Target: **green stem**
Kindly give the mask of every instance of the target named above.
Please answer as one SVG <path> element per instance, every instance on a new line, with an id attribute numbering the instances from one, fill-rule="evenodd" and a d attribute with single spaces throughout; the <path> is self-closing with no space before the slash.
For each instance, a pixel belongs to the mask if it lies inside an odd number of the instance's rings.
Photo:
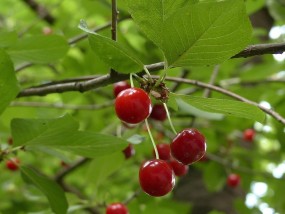
<path id="1" fill-rule="evenodd" d="M 164 107 L 166 111 L 169 122 L 172 130 L 175 134 L 176 136 L 177 134 L 177 132 L 174 127 L 171 119 L 169 111 L 167 107 L 166 103 L 163 103 Z"/>
<path id="2" fill-rule="evenodd" d="M 133 78 L 133 74 L 131 72 L 130 74 L 130 81 L 132 89 L 134 86 Z"/>
<path id="3" fill-rule="evenodd" d="M 157 149 L 157 148 L 152 135 L 150 129 L 147 119 L 145 119 L 145 122 L 147 129 L 149 135 L 153 146 L 156 158 L 157 159 L 159 159 L 159 155 Z"/>
<path id="4" fill-rule="evenodd" d="M 144 70 L 149 77 L 150 79 L 151 77 L 151 75 L 146 66 L 144 66 Z"/>

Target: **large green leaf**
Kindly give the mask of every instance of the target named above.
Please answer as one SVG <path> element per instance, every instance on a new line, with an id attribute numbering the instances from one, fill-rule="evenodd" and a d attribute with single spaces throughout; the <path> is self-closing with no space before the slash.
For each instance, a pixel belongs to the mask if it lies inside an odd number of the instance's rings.
<path id="1" fill-rule="evenodd" d="M 88 169 L 87 178 L 88 180 L 95 189 L 93 190 L 97 190 L 99 185 L 103 182 L 113 173 L 122 167 L 123 163 L 125 162 L 125 158 L 122 152 L 118 153 L 117 153 L 110 155 L 106 155 L 108 156 L 94 158 L 90 164 Z"/>
<path id="2" fill-rule="evenodd" d="M 169 67 L 174 67 L 194 65 L 207 65 L 218 64 L 228 59 L 240 51 L 250 42 L 252 29 L 246 12 L 243 0 L 234 0 L 203 2 L 192 4 L 188 4 L 184 7 L 183 1 L 179 1 L 173 6 L 169 5 L 175 1 L 147 0 L 136 1 L 132 0 L 127 0 L 132 15 L 135 21 L 150 39 L 163 50 Z"/>
<path id="3" fill-rule="evenodd" d="M 25 166 L 21 166 L 21 172 L 24 179 L 32 183 L 41 191 L 45 194 L 47 198 L 54 213 L 58 214 L 62 214 L 67 213 L 68 204 L 67 201 L 66 197 L 63 191 L 58 184 L 41 174 L 37 172 L 33 169 L 29 167 Z"/>
<path id="4" fill-rule="evenodd" d="M 4 50 L 0 49 L 0 114 L 2 113 L 9 104 L 17 95 L 20 89 L 19 88 L 12 62 L 8 55 L 7 54 Z"/>
<path id="5" fill-rule="evenodd" d="M 28 149 L 30 147 L 41 150 L 45 147 L 71 152 L 75 154 L 91 158 L 105 155 L 109 155 L 117 151 L 123 150 L 127 145 L 127 141 L 123 139 L 114 136 L 106 135 L 89 131 L 78 131 L 78 123 L 73 120 L 70 116 L 67 115 L 57 119 L 49 119 L 45 120 L 41 119 L 13 119 L 11 124 L 12 134 L 15 142 L 15 146 L 25 145 Z"/>
<path id="6" fill-rule="evenodd" d="M 46 36 L 42 35 L 40 36 L 32 36 L 21 39 L 8 49 L 8 52 L 12 58 L 17 61 L 26 61 L 36 63 L 44 63 L 53 62 L 65 56 L 68 50 L 69 46 L 66 40 L 62 36 L 56 35 L 52 35 Z"/>
<path id="7" fill-rule="evenodd" d="M 0 32 L 0 48 L 7 47 L 8 47 L 14 44 L 17 40 L 17 33 L 14 31 L 10 32 Z"/>
<path id="8" fill-rule="evenodd" d="M 170 94 L 177 100 L 182 99 L 182 100 L 199 109 L 202 110 L 210 112 L 221 113 L 226 115 L 233 116 L 250 119 L 263 123 L 264 123 L 266 117 L 264 112 L 262 111 L 257 107 L 253 105 L 246 103 L 238 101 L 232 100 L 223 99 L 209 98 L 198 97 L 185 95 L 175 94 Z"/>
<path id="9" fill-rule="evenodd" d="M 179 10 L 165 21 L 163 35 L 164 41 L 162 49 L 165 54 L 169 66 L 209 65 L 214 64 L 218 64 L 226 60 L 243 49 L 251 41 L 251 26 L 247 16 L 243 0 L 228 0 L 226 1 L 194 4 L 186 7 Z"/>
<path id="10" fill-rule="evenodd" d="M 143 63 L 125 47 L 120 44 L 117 42 L 106 37 L 100 35 L 89 30 L 84 22 L 85 21 L 81 21 L 80 28 L 81 29 L 88 33 L 89 33 L 89 42 L 92 49 L 99 58 L 108 65 L 112 68 L 118 72 L 123 73 L 127 73 L 125 74 L 136 72 L 143 70 Z"/>
<path id="11" fill-rule="evenodd" d="M 175 0 L 177 1 L 169 0 L 163 0 L 165 1 L 157 0 L 125 0 L 127 3 L 130 12 L 134 20 L 145 34 L 157 45 L 160 47 L 163 43 L 163 24 L 166 19 L 178 9 L 186 5 L 190 1 L 186 0 Z"/>

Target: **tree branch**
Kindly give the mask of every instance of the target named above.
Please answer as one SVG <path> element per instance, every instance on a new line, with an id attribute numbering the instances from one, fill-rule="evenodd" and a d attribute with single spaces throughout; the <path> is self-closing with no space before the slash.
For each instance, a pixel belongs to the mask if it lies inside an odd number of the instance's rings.
<path id="1" fill-rule="evenodd" d="M 245 58 L 258 55 L 271 54 L 281 54 L 285 52 L 285 41 L 284 43 L 266 44 L 251 45 L 246 48 L 242 51 L 231 58 Z"/>
<path id="2" fill-rule="evenodd" d="M 39 17 L 48 23 L 52 25 L 53 23 L 54 25 L 55 19 L 52 15 L 51 15 L 47 9 L 38 3 L 34 0 L 21 0 L 25 3 L 35 12 L 38 16 Z"/>

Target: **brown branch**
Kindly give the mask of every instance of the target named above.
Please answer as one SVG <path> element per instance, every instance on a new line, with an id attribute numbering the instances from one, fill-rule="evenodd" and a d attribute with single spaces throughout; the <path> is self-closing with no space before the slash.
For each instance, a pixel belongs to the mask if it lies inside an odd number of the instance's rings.
<path id="1" fill-rule="evenodd" d="M 271 109 L 269 109 L 257 103 L 247 99 L 239 95 L 222 88 L 217 86 L 212 85 L 198 81 L 194 80 L 183 79 L 179 78 L 171 77 L 167 77 L 166 80 L 184 83 L 199 86 L 197 87 L 207 88 L 213 90 L 231 97 L 246 103 L 253 105 L 257 107 L 267 114 L 272 116 L 274 118 L 279 122 L 283 124 L 285 124 L 285 118 L 284 118 L 279 114 Z M 154 78 L 158 78 L 158 76 L 154 76 Z"/>
<path id="2" fill-rule="evenodd" d="M 239 53 L 233 56 L 232 58 L 245 58 L 258 55 L 271 54 L 281 54 L 285 52 L 285 43 L 276 43 L 274 44 L 265 44 L 251 45 L 249 46 Z"/>
<path id="3" fill-rule="evenodd" d="M 79 160 L 66 168 L 64 168 L 56 174 L 54 180 L 58 182 L 59 183 L 61 183 L 63 181 L 64 177 L 76 170 L 77 168 L 81 167 L 81 166 L 86 164 L 90 159 L 86 158 L 83 158 Z"/>
<path id="4" fill-rule="evenodd" d="M 44 6 L 41 5 L 34 0 L 21 0 L 25 3 L 32 9 L 30 10 L 33 10 L 38 16 L 39 17 L 48 23 L 52 25 L 53 23 L 54 25 L 55 19 Z"/>

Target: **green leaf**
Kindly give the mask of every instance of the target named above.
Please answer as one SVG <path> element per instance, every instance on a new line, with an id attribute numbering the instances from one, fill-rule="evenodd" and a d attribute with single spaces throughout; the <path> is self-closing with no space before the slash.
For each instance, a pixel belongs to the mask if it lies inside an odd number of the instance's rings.
<path id="1" fill-rule="evenodd" d="M 0 32 L 0 48 L 7 47 L 8 47 L 14 44 L 17 40 L 17 36 L 16 32 L 12 31 L 14 32 Z"/>
<path id="2" fill-rule="evenodd" d="M 23 177 L 27 180 L 34 184 L 37 188 L 45 194 L 47 198 L 54 213 L 58 214 L 62 214 L 67 213 L 68 204 L 67 201 L 66 197 L 63 191 L 58 184 L 41 174 L 40 174 L 33 169 L 29 167 L 25 166 L 21 166 L 21 172 Z"/>
<path id="3" fill-rule="evenodd" d="M 124 0 L 126 1 L 131 15 L 134 20 L 138 25 L 143 32 L 147 35 L 149 39 L 153 41 L 157 46 L 161 47 L 163 43 L 162 37 L 163 33 L 163 24 L 166 19 L 177 10 L 187 4 L 189 0 L 175 0 L 177 1 L 169 0 L 163 0 L 165 1 L 157 0 Z M 192 3 L 197 1 L 191 1 Z"/>
<path id="4" fill-rule="evenodd" d="M 26 61 L 34 63 L 46 63 L 53 62 L 65 56 L 69 48 L 67 41 L 62 36 L 56 35 L 52 35 L 46 36 L 42 35 L 40 36 L 32 36 L 21 39 L 8 49 L 8 53 L 9 53 L 13 60 L 20 61 Z"/>
<path id="5" fill-rule="evenodd" d="M 138 72 L 142 70 L 143 70 L 143 63 L 126 48 L 115 41 L 90 31 L 87 27 L 85 23 L 86 22 L 81 21 L 80 28 L 88 33 L 89 33 L 89 42 L 92 49 L 98 57 L 112 68 L 118 72 L 127 74 L 129 73 Z"/>
<path id="6" fill-rule="evenodd" d="M 171 94 L 171 96 L 175 96 L 176 97 L 176 101 L 180 98 L 187 103 L 201 110 L 207 111 L 210 112 L 221 113 L 226 115 L 250 119 L 263 123 L 264 123 L 266 117 L 265 113 L 255 106 L 250 104 L 238 101 L 222 99 L 210 98 L 196 97 L 192 96 L 175 94 Z"/>
<path id="7" fill-rule="evenodd" d="M 240 51 L 250 42 L 252 29 L 248 18 L 243 0 L 230 0 L 215 2 L 201 2 L 194 4 L 183 4 L 184 1 L 175 1 L 145 0 L 137 1 L 131 0 L 127 0 L 130 12 L 134 20 L 151 40 L 164 52 L 169 67 L 175 67 L 195 65 L 207 65 L 218 64 L 228 59 Z"/>
<path id="8" fill-rule="evenodd" d="M 101 157 L 96 157 L 98 158 L 93 159 L 89 166 L 88 173 L 87 177 L 88 177 L 89 182 L 93 184 L 95 189 L 98 189 L 98 186 L 103 182 L 113 173 L 120 169 L 125 161 L 125 158 L 122 152 L 113 154 Z"/>
<path id="9" fill-rule="evenodd" d="M 165 21 L 164 24 L 163 38 L 164 42 L 162 48 L 168 62 L 168 66 L 179 67 L 179 66 L 200 65 L 207 65 L 218 64 L 228 59 L 243 49 L 251 41 L 251 26 L 245 8 L 243 0 L 228 0 L 226 1 L 201 3 L 188 6 L 179 10 Z"/>
<path id="10" fill-rule="evenodd" d="M 13 119 L 11 124 L 12 134 L 16 146 L 25 145 L 29 148 L 41 150 L 45 147 L 71 152 L 75 154 L 91 158 L 97 157 L 98 156 L 109 155 L 117 151 L 123 150 L 127 145 L 127 141 L 118 137 L 87 131 L 78 131 L 79 124 L 73 120 L 71 116 L 67 115 L 63 117 L 55 119 Z"/>
<path id="11" fill-rule="evenodd" d="M 0 114 L 2 113 L 12 100 L 16 97 L 20 90 L 18 84 L 13 66 L 13 64 L 10 58 L 4 50 L 0 49 L 0 98 L 1 96 L 0 103 Z"/>

